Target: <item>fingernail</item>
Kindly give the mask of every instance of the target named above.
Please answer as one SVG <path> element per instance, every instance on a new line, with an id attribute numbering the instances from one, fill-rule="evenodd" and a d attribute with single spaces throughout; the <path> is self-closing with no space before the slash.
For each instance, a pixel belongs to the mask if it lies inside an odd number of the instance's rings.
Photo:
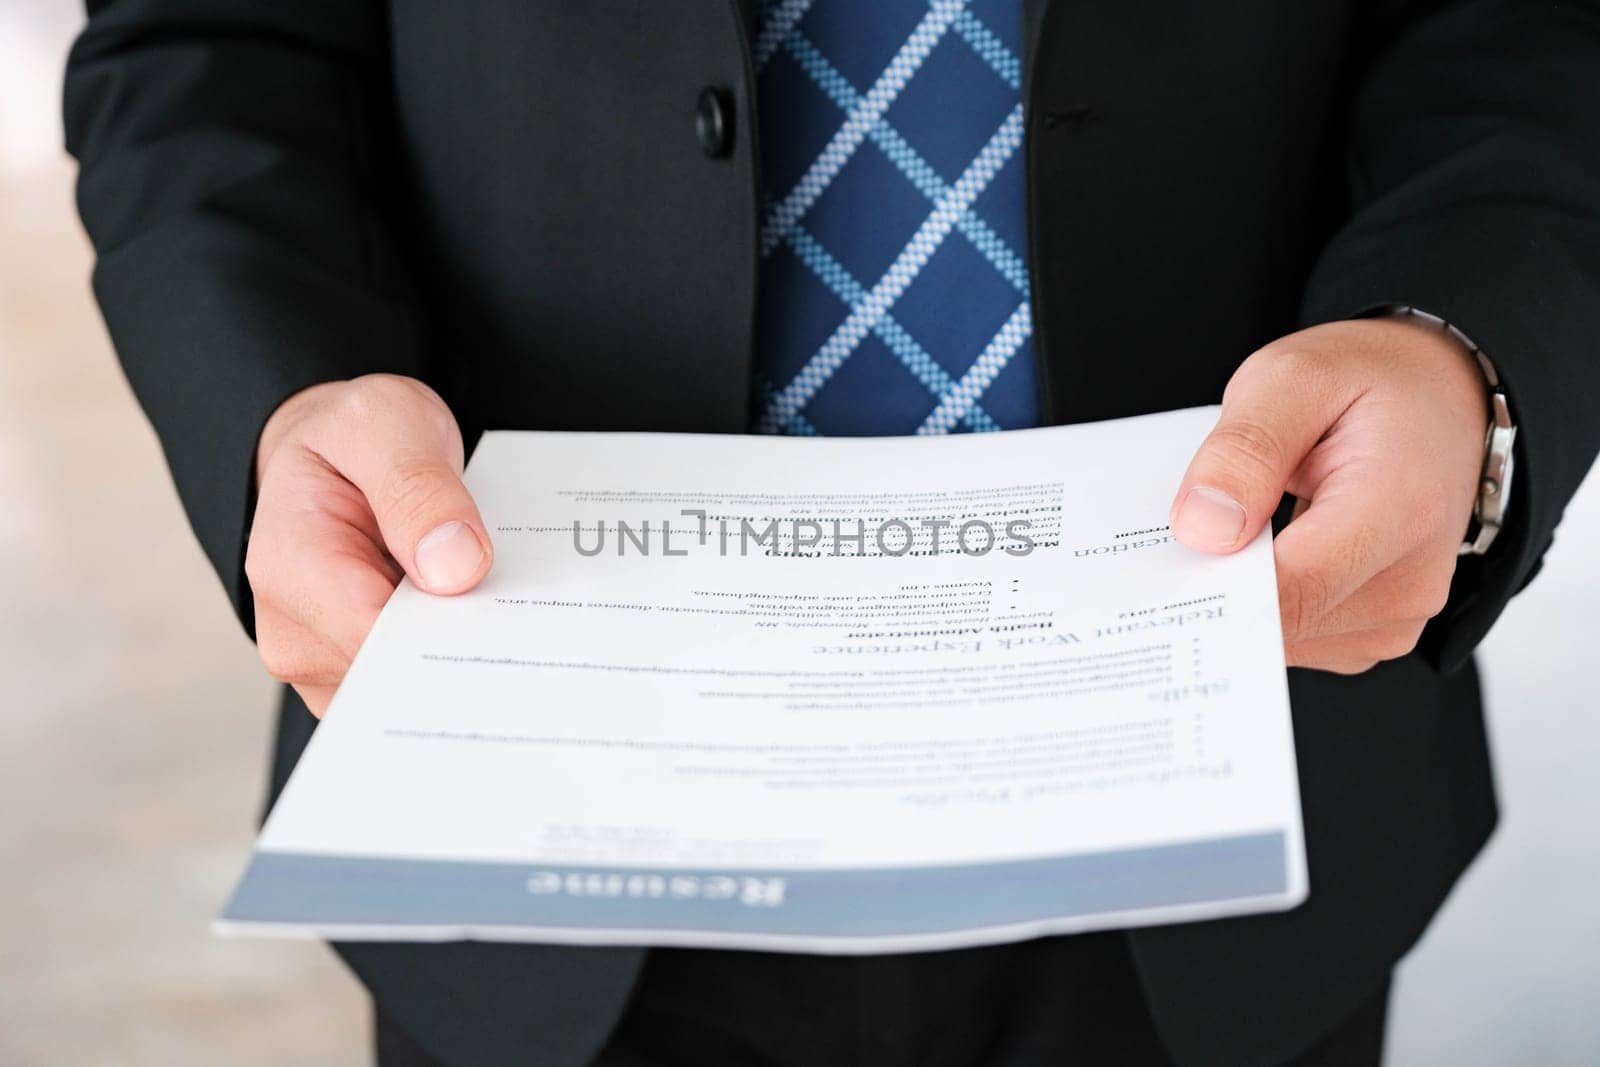
<path id="1" fill-rule="evenodd" d="M 1199 486 L 1190 490 L 1183 500 L 1173 523 L 1173 534 L 1180 542 L 1194 549 L 1212 552 L 1224 552 L 1233 548 L 1243 530 L 1246 520 L 1246 510 L 1229 495 L 1206 486 Z"/>
<path id="2" fill-rule="evenodd" d="M 483 547 L 474 532 L 463 522 L 451 521 L 436 528 L 424 536 L 418 543 L 415 554 L 415 567 L 425 589 L 434 592 L 451 592 L 461 589 L 475 576 L 485 555 Z"/>

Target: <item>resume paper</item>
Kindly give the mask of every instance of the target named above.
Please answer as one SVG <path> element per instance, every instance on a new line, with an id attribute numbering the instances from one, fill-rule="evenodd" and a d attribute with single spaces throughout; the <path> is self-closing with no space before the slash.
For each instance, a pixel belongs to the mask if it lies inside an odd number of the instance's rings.
<path id="1" fill-rule="evenodd" d="M 402 582 L 372 631 L 267 822 L 218 927 L 223 932 L 395 940 L 475 940 L 716 947 L 844 954 L 922 950 L 1287 909 L 1306 898 L 1307 878 L 1270 534 L 1228 558 L 1195 553 L 1174 541 L 1165 525 L 1172 494 L 1218 409 L 1202 408 L 1098 423 L 990 434 L 872 439 L 534 432 L 486 433 L 465 474 L 496 546 L 494 570 L 475 592 L 445 599 Z"/>

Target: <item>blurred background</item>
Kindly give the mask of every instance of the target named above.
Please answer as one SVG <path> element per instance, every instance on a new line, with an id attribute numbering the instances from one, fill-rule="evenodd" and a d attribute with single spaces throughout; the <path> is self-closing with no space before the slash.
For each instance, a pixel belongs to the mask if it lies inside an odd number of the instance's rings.
<path id="1" fill-rule="evenodd" d="M 184 521 L 154 438 L 124 384 L 89 294 L 90 253 L 72 209 L 73 166 L 60 150 L 59 89 L 62 59 L 81 16 L 76 0 L 0 0 L 0 695 L 0 1065 L 368 1063 L 366 998 L 326 948 L 312 944 L 216 940 L 207 927 L 247 857 L 263 787 L 274 696 Z M 1390 1028 L 1391 1065 L 1600 1065 L 1600 773 L 1600 688 L 1595 644 L 1600 632 L 1600 484 L 1593 476 L 1571 508 L 1542 576 L 1511 606 L 1482 651 L 1504 816 L 1498 834 L 1402 969 Z"/>

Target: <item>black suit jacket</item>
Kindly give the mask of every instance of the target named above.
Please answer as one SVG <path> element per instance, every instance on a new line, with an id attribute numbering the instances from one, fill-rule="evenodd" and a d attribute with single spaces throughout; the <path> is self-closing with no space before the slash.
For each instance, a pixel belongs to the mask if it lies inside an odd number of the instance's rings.
<path id="1" fill-rule="evenodd" d="M 1463 561 L 1451 600 L 1416 654 L 1356 677 L 1290 672 L 1313 892 L 1290 914 L 1137 931 L 1130 938 L 1158 1027 L 1181 1063 L 1266 1063 L 1291 1053 L 1370 991 L 1412 943 L 1493 827 L 1495 808 L 1471 650 L 1536 566 L 1600 439 L 1593 403 L 1600 379 L 1600 16 L 1593 2 L 1346 0 L 1027 0 L 1026 114 L 1030 257 L 1046 418 L 1066 423 L 1216 401 L 1233 368 L 1258 345 L 1299 327 L 1407 302 L 1456 322 L 1498 361 L 1523 430 L 1512 523 L 1488 558 Z M 746 0 L 473 0 L 116 0 L 90 3 L 92 19 L 72 54 L 66 89 L 67 142 L 81 162 L 80 208 L 99 255 L 94 287 L 130 381 L 161 436 L 188 515 L 247 627 L 252 613 L 240 566 L 251 510 L 252 452 L 261 423 L 284 397 L 311 383 L 381 370 L 420 376 L 442 390 L 471 436 L 484 427 L 743 432 L 747 427 L 757 263 L 757 146 Z M 455 1062 L 575 1063 L 604 1040 L 641 962 L 637 949 L 391 944 L 340 948 L 386 1010 L 439 1057 Z M 694 103 L 703 86 L 722 87 L 734 105 L 732 153 L 709 159 L 695 138 Z M 310 720 L 292 703 L 283 722 L 278 783 L 309 733 Z"/>

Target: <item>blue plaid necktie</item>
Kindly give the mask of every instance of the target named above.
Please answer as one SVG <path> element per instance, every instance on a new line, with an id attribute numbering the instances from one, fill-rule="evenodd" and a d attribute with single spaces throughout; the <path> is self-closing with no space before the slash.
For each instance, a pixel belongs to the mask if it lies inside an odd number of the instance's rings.
<path id="1" fill-rule="evenodd" d="M 1019 0 L 770 0 L 755 44 L 765 193 L 761 241 L 762 267 L 757 350 L 757 426 L 759 432 L 836 435 L 896 435 L 998 430 L 1036 425 L 1038 418 L 1024 224 Z"/>

